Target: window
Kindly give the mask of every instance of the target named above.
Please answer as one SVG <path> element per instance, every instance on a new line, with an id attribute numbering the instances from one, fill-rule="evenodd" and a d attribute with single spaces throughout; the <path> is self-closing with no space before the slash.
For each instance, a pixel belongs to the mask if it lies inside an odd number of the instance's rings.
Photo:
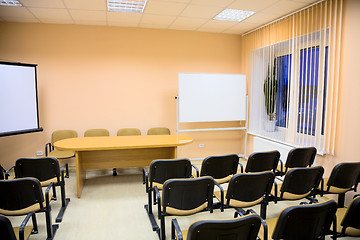
<path id="1" fill-rule="evenodd" d="M 289 93 L 290 87 L 291 77 L 290 72 L 291 74 L 291 54 L 290 54 L 278 57 L 277 58 L 277 73 L 278 85 L 277 100 L 276 117 L 277 119 L 276 126 L 281 127 L 286 127 L 288 116 L 289 105 L 288 104 L 289 97 L 290 91 Z"/>

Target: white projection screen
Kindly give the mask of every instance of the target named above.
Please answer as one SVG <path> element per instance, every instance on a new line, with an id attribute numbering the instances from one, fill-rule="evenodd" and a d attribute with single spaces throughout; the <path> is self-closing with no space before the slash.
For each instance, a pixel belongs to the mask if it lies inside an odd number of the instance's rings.
<path id="1" fill-rule="evenodd" d="M 5 62 L 0 62 L 0 137 L 4 136 L 43 131 L 39 126 L 38 102 L 37 98 L 37 76 L 36 69 L 37 65 L 33 64 L 29 64 Z"/>
<path id="2" fill-rule="evenodd" d="M 246 75 L 240 74 L 227 74 L 193 73 L 179 73 L 178 83 L 179 119 L 179 123 L 194 122 L 208 122 L 231 121 L 241 121 L 246 120 Z"/>

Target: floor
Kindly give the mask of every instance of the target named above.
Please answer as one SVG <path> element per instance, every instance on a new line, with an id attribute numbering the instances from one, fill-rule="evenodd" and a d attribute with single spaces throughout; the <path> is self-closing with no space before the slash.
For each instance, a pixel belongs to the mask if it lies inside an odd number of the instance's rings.
<path id="1" fill-rule="evenodd" d="M 70 178 L 66 180 L 66 194 L 71 200 L 65 213 L 63 221 L 60 223 L 54 239 L 59 240 L 108 239 L 135 240 L 139 239 L 158 240 L 157 234 L 152 231 L 150 222 L 143 205 L 147 203 L 147 196 L 145 192 L 145 187 L 142 183 L 142 170 L 139 168 L 119 169 L 116 177 L 112 176 L 112 170 L 95 170 L 87 172 L 87 179 L 80 200 L 76 195 L 76 181 L 75 168 L 70 168 Z M 177 217 L 181 228 L 187 228 L 193 221 L 203 219 L 225 219 L 232 218 L 234 213 L 234 209 L 227 209 L 222 213 L 219 209 L 215 209 L 213 214 L 206 212 L 184 217 Z M 284 207 L 299 203 L 297 202 L 279 202 L 278 204 L 270 203 L 268 207 L 267 218 L 276 217 Z M 43 213 L 38 213 L 37 217 L 39 229 L 39 233 L 30 236 L 29 240 L 46 239 L 45 218 Z M 60 200 L 52 202 L 52 217 L 53 223 L 61 205 Z M 170 222 L 173 217 L 168 216 L 166 220 L 167 239 L 170 239 Z M 19 226 L 24 217 L 11 217 L 12 225 Z M 255 212 L 259 212 L 259 207 L 254 207 Z M 344 239 L 357 239 L 355 238 L 341 238 Z"/>

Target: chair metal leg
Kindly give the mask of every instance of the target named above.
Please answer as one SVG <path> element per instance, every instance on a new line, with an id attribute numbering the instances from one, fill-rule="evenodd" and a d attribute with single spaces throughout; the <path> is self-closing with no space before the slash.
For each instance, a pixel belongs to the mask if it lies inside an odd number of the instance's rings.
<path id="1" fill-rule="evenodd" d="M 56 222 L 61 222 L 65 211 L 69 202 L 70 202 L 70 198 L 66 198 L 65 191 L 65 182 L 61 182 L 60 186 L 61 192 L 61 199 L 62 205 L 60 210 L 56 218 Z"/>
<path id="2" fill-rule="evenodd" d="M 48 204 L 46 207 L 45 215 L 46 219 L 47 238 L 47 240 L 52 240 L 54 237 L 57 230 L 59 226 L 58 224 L 54 224 L 53 226 L 51 219 L 51 208 Z"/>
<path id="3" fill-rule="evenodd" d="M 341 193 L 340 195 L 339 193 L 338 200 L 338 208 L 344 208 L 345 197 L 345 193 Z"/>
<path id="4" fill-rule="evenodd" d="M 55 183 L 52 187 L 53 193 L 52 200 L 56 200 L 55 201 L 57 200 L 56 190 L 55 186 L 56 188 Z"/>
<path id="5" fill-rule="evenodd" d="M 267 203 L 266 202 L 262 202 L 260 206 L 260 215 L 263 219 L 267 219 L 266 218 Z"/>
<path id="6" fill-rule="evenodd" d="M 38 227 L 36 218 L 36 214 L 33 214 L 32 217 L 33 229 L 31 233 L 33 234 L 37 234 L 38 232 Z"/>
<path id="7" fill-rule="evenodd" d="M 167 239 L 166 238 L 165 231 L 165 218 L 162 214 L 160 221 L 161 221 L 161 224 L 160 229 L 161 235 L 160 239 L 163 240 Z"/>

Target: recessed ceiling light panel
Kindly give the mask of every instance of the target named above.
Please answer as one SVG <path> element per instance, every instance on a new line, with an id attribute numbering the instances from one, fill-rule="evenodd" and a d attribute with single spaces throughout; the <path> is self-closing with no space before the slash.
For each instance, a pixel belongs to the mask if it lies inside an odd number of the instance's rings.
<path id="1" fill-rule="evenodd" d="M 107 1 L 108 5 L 108 11 L 126 12 L 141 13 L 142 13 L 145 7 L 147 0 L 109 0 Z"/>
<path id="2" fill-rule="evenodd" d="M 235 9 L 225 9 L 212 19 L 216 20 L 233 21 L 235 21 L 240 22 L 254 14 L 256 12 L 250 11 L 241 10 Z"/>
<path id="3" fill-rule="evenodd" d="M 13 6 L 22 7 L 22 5 L 19 1 L 15 0 L 0 0 L 0 5 L 5 6 Z"/>

